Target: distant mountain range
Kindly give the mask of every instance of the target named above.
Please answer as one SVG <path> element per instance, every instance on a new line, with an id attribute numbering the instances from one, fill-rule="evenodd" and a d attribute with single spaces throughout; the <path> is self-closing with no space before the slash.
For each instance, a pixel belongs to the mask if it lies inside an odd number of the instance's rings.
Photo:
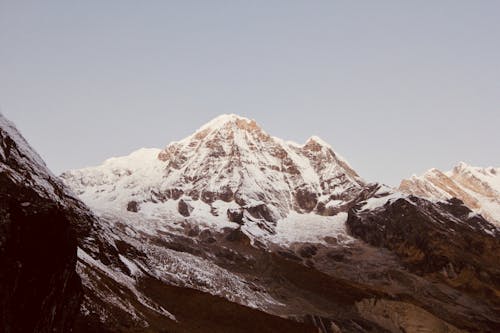
<path id="1" fill-rule="evenodd" d="M 29 165 L 28 170 L 19 162 L 13 167 L 23 171 L 21 176 L 8 176 L 21 186 L 44 189 L 46 198 L 72 216 L 69 221 L 76 233 L 78 245 L 76 270 L 82 279 L 83 299 L 75 326 L 77 332 L 493 332 L 500 331 L 500 182 L 499 169 L 481 169 L 460 164 L 447 174 L 434 169 L 421 176 L 402 181 L 399 189 L 364 181 L 344 159 L 319 137 L 312 137 L 303 144 L 283 141 L 266 133 L 255 121 L 234 115 L 223 115 L 204 125 L 192 135 L 163 149 L 142 149 L 127 156 L 109 159 L 100 166 L 65 172 L 57 180 L 11 126 L 3 121 L 1 161 L 4 166 L 13 146 L 22 146 L 24 153 L 15 159 Z"/>
<path id="2" fill-rule="evenodd" d="M 408 179 L 402 181 L 399 188 L 402 192 L 416 195 L 436 201 L 445 201 L 453 198 L 457 198 L 461 200 L 473 211 L 481 215 L 489 221 L 500 227 L 500 168 L 495 168 L 491 167 L 487 168 L 474 167 L 461 162 L 450 171 L 444 172 L 434 169 L 428 171 L 420 177 L 414 176 Z"/>

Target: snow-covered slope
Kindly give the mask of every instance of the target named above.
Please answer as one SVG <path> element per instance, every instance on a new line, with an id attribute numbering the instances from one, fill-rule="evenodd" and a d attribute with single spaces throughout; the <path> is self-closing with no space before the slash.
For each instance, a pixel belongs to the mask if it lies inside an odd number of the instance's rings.
<path id="1" fill-rule="evenodd" d="M 255 236 L 275 234 L 277 230 L 284 230 L 283 225 L 277 228 L 275 223 L 297 224 L 302 214 L 325 215 L 333 216 L 346 211 L 350 201 L 357 197 L 366 184 L 348 164 L 345 160 L 335 153 L 330 146 L 317 137 L 312 137 L 303 145 L 287 142 L 267 134 L 252 120 L 234 115 L 221 115 L 203 126 L 192 135 L 180 141 L 171 143 L 164 149 L 141 149 L 127 156 L 109 159 L 100 166 L 65 172 L 61 178 L 89 205 L 97 211 L 125 213 L 129 210 L 143 215 L 150 220 L 155 218 L 172 220 L 189 217 L 207 224 L 222 227 L 245 223 L 245 232 Z M 320 234 L 333 228 L 329 225 L 322 229 L 318 223 L 314 228 Z M 345 214 L 331 220 L 344 222 Z"/>
<path id="2" fill-rule="evenodd" d="M 454 197 L 460 199 L 472 210 L 482 215 L 488 220 L 496 225 L 500 226 L 500 168 L 489 167 L 489 168 L 474 167 L 461 162 L 450 171 L 444 172 L 436 169 L 432 169 L 428 171 L 421 176 L 413 176 L 409 179 L 403 180 L 400 185 L 400 190 L 406 193 L 415 195 L 434 200 L 446 200 Z"/>

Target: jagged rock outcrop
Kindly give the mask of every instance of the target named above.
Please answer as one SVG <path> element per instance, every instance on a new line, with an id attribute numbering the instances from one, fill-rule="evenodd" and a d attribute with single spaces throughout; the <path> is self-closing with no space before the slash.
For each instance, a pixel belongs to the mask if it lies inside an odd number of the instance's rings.
<path id="1" fill-rule="evenodd" d="M 84 205 L 69 195 L 59 179 L 52 175 L 41 159 L 30 147 L 14 126 L 0 114 L 0 330 L 5 333 L 48 332 L 70 332 L 78 312 L 82 296 L 81 282 L 75 270 L 77 242 L 70 224 L 81 224 L 83 230 L 86 218 Z"/>
<path id="2" fill-rule="evenodd" d="M 182 216 L 186 217 L 190 216 L 191 212 L 192 212 L 193 208 L 189 203 L 182 199 L 178 201 L 178 210 L 179 212 Z"/>

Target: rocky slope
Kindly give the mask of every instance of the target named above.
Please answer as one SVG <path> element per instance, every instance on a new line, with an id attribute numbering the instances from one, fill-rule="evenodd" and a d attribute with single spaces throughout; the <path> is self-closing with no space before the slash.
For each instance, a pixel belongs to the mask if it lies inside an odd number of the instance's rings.
<path id="1" fill-rule="evenodd" d="M 400 190 L 406 193 L 416 195 L 433 200 L 447 200 L 453 198 L 457 198 L 464 202 L 469 208 L 475 212 L 480 214 L 489 221 L 500 227 L 500 168 L 483 168 L 470 166 L 462 162 L 455 166 L 451 171 L 443 172 L 437 169 L 432 169 L 428 171 L 421 176 L 413 176 L 409 179 L 403 180 L 400 185 Z"/>
<path id="2" fill-rule="evenodd" d="M 76 272 L 76 238 L 70 226 L 73 223 L 84 223 L 88 219 L 83 205 L 66 191 L 61 181 L 50 173 L 41 159 L 29 146 L 14 126 L 0 114 L 0 310 L 0 330 L 7 333 L 16 332 L 69 332 L 78 313 L 82 294 L 81 282 Z"/>
<path id="3" fill-rule="evenodd" d="M 85 296 L 79 327 L 81 331 L 95 330 L 161 332 L 294 332 L 450 332 L 497 332 L 500 328 L 499 269 L 495 259 L 500 255 L 500 236 L 497 228 L 456 200 L 435 202 L 404 194 L 377 184 L 368 184 L 327 144 L 315 136 L 301 146 L 269 136 L 253 121 L 232 114 L 215 119 L 184 140 L 170 144 L 164 149 L 143 149 L 125 157 L 109 159 L 101 166 L 66 172 L 61 177 L 100 218 L 90 231 L 79 233 L 78 270 L 84 282 Z"/>

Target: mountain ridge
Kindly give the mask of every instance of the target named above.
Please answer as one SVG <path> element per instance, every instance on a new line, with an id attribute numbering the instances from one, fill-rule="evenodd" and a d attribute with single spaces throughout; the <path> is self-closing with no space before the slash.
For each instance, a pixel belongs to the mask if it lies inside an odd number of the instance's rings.
<path id="1" fill-rule="evenodd" d="M 500 228 L 500 168 L 488 167 L 484 168 L 471 166 L 463 162 L 460 162 L 449 171 L 445 172 L 432 168 L 420 176 L 413 175 L 411 178 L 403 180 L 398 188 L 405 193 L 417 195 L 432 200 L 448 200 L 452 198 L 457 198 L 461 200 L 471 209 L 476 213 L 484 215 L 485 218 Z"/>

